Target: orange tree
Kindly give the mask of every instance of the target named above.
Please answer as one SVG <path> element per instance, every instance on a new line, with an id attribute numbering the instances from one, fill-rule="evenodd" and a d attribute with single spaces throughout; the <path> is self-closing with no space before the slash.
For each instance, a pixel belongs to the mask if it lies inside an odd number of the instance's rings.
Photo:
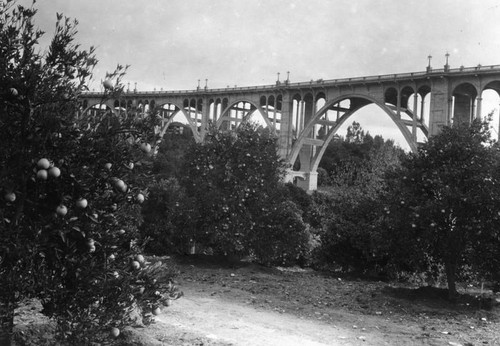
<path id="1" fill-rule="evenodd" d="M 458 124 L 451 127 L 444 127 L 440 133 L 432 138 L 414 155 L 410 155 L 402 161 L 402 166 L 393 173 L 390 178 L 388 200 L 385 210 L 388 226 L 384 228 L 385 234 L 385 243 L 391 244 L 389 253 L 398 266 L 416 270 L 444 267 L 448 284 L 449 295 L 452 300 L 456 295 L 456 281 L 465 275 L 482 279 L 500 280 L 499 262 L 500 248 L 500 155 L 498 145 L 491 142 L 488 127 L 488 121 L 475 120 L 472 124 Z"/>
<path id="2" fill-rule="evenodd" d="M 267 130 L 258 129 L 256 124 L 245 122 L 232 132 L 223 131 L 213 127 L 210 128 L 203 143 L 190 146 L 185 155 L 184 175 L 180 180 L 181 186 L 184 187 L 187 199 L 191 201 L 191 210 L 185 207 L 185 214 L 193 219 L 194 227 L 189 237 L 198 244 L 210 248 L 217 253 L 240 257 L 253 254 L 260 262 L 280 264 L 293 263 L 308 252 L 309 230 L 302 217 L 302 211 L 294 202 L 289 200 L 288 191 L 281 181 L 283 177 L 286 166 L 277 151 L 276 137 Z"/>
<path id="3" fill-rule="evenodd" d="M 0 221 L 0 247 L 0 345 L 11 345 L 14 309 L 19 301 L 30 296 L 41 299 L 46 314 L 57 321 L 57 338 L 62 344 L 84 345 L 110 338 L 109 344 L 119 342 L 119 331 L 131 321 L 132 311 L 142 311 L 146 323 L 173 291 L 168 270 L 158 277 L 160 266 L 148 266 L 136 245 L 137 226 L 140 221 L 140 204 L 148 193 L 141 189 L 148 180 L 147 154 L 151 149 L 149 143 L 154 143 L 155 116 L 136 116 L 131 108 L 127 113 L 102 110 L 81 114 L 79 96 L 86 86 L 96 63 L 93 48 L 82 50 L 74 41 L 77 23 L 58 14 L 55 32 L 48 49 L 42 50 L 37 41 L 44 35 L 34 26 L 35 8 L 19 6 L 13 1 L 0 3 Z M 121 92 L 120 80 L 126 68 L 119 66 L 104 83 L 108 94 Z"/>

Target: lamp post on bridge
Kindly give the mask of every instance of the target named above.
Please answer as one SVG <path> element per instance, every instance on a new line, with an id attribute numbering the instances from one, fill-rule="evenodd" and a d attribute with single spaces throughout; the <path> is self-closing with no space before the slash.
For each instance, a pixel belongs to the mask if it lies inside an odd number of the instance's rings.
<path id="1" fill-rule="evenodd" d="M 430 54 L 428 57 L 428 62 L 427 71 L 428 73 L 432 71 L 431 62 L 432 57 Z"/>
<path id="2" fill-rule="evenodd" d="M 447 51 L 445 55 L 446 59 L 446 65 L 445 63 L 444 68 L 445 72 L 448 72 L 450 68 L 448 61 L 450 55 Z"/>

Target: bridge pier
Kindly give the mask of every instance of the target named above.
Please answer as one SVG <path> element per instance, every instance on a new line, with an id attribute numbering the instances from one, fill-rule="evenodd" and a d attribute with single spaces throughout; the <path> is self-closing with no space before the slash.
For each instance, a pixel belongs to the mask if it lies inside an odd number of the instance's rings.
<path id="1" fill-rule="evenodd" d="M 281 113 L 280 128 L 278 140 L 279 153 L 280 157 L 285 158 L 287 157 L 292 146 L 293 135 L 292 122 L 291 115 L 293 107 L 292 101 L 288 93 L 283 95 Z"/>
<path id="2" fill-rule="evenodd" d="M 316 172 L 309 172 L 304 174 L 305 175 L 305 179 L 297 179 L 297 186 L 303 189 L 308 193 L 312 193 L 313 191 L 317 190 L 318 180 L 318 173 Z"/>
<path id="3" fill-rule="evenodd" d="M 306 192 L 311 193 L 317 189 L 318 178 L 318 174 L 316 171 L 314 172 L 294 171 L 290 168 L 286 173 L 283 181 L 286 183 L 295 183 L 299 187 L 305 190 Z"/>

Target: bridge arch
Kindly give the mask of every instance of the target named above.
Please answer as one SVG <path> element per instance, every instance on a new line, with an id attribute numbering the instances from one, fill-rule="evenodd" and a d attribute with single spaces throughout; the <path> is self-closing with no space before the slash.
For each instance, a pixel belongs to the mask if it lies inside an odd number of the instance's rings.
<path id="1" fill-rule="evenodd" d="M 83 115 L 94 110 L 97 111 L 101 111 L 104 109 L 108 109 L 115 114 L 117 113 L 116 110 L 114 103 L 110 100 L 109 100 L 105 102 L 95 102 L 83 103 L 83 105 L 82 110 L 80 114 Z"/>
<path id="2" fill-rule="evenodd" d="M 371 104 L 375 104 L 387 114 L 399 129 L 412 151 L 416 151 L 417 147 L 408 128 L 408 124 L 401 120 L 394 111 L 393 107 L 371 96 L 364 94 L 351 94 L 340 96 L 327 102 L 322 108 L 317 111 L 307 124 L 293 145 L 290 153 L 287 158 L 287 162 L 293 164 L 299 158 L 301 171 L 315 174 L 319 164 L 327 147 L 341 126 L 356 112 L 365 106 Z M 336 112 L 334 118 L 331 117 L 330 111 Z M 323 134 L 319 136 L 320 131 L 317 129 L 323 129 Z M 390 98 L 394 90 L 391 90 L 388 94 Z M 387 100 L 386 96 L 383 100 Z"/>
<path id="3" fill-rule="evenodd" d="M 203 140 L 197 131 L 197 127 L 186 111 L 179 103 L 175 102 L 165 102 L 158 104 L 157 110 L 162 120 L 161 126 L 158 130 L 160 139 L 163 138 L 169 127 L 172 123 L 177 122 L 175 118 L 179 115 L 183 116 L 188 125 L 192 132 L 194 138 L 197 143 L 199 143 Z"/>
<path id="4" fill-rule="evenodd" d="M 262 107 L 253 100 L 247 98 L 243 98 L 232 102 L 233 103 L 226 103 L 226 107 L 222 111 L 220 116 L 215 124 L 216 128 L 221 128 L 225 130 L 230 130 L 235 129 L 242 123 L 248 121 L 251 115 L 257 111 L 261 114 L 266 126 L 270 129 L 274 128 L 273 124 L 270 122 L 267 108 Z"/>

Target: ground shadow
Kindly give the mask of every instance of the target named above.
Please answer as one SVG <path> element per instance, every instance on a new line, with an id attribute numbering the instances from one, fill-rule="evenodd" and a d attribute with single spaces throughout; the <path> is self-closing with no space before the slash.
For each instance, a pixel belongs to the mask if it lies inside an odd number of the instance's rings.
<path id="1" fill-rule="evenodd" d="M 490 292 L 479 294 L 475 294 L 475 292 L 467 293 L 459 293 L 455 301 L 450 301 L 448 298 L 448 290 L 444 288 L 440 288 L 428 286 L 413 288 L 387 286 L 382 289 L 383 294 L 390 297 L 408 301 L 409 302 L 417 302 L 422 305 L 435 309 L 441 309 L 461 311 L 464 310 L 490 310 L 499 305 L 494 295 Z"/>

